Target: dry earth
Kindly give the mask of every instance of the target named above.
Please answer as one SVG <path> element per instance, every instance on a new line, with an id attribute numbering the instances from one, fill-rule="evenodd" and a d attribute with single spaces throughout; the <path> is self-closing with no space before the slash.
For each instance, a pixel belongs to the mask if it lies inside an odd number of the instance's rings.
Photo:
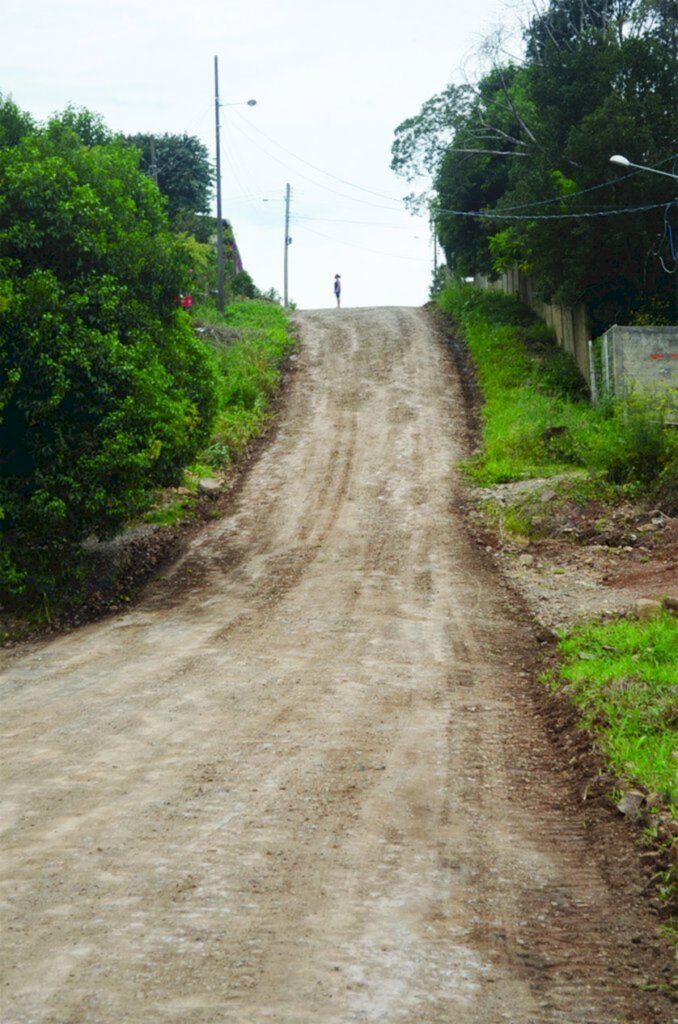
<path id="1" fill-rule="evenodd" d="M 229 515 L 201 529 L 182 559 L 131 610 L 59 637 L 1 653 L 3 711 L 2 1024 L 359 1024 L 665 1024 L 674 1016 L 665 983 L 669 952 L 659 941 L 636 855 L 613 819 L 600 823 L 603 808 L 583 808 L 570 769 L 573 756 L 548 726 L 533 678 L 536 646 L 530 621 L 483 548 L 468 538 L 454 462 L 466 452 L 465 404 L 452 358 L 421 310 L 385 309 L 299 313 L 302 347 L 278 430 L 245 477 Z"/>

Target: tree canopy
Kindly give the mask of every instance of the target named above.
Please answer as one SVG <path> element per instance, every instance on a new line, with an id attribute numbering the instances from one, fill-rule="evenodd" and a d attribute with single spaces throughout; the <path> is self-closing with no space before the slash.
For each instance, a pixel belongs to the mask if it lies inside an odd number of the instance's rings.
<path id="1" fill-rule="evenodd" d="M 157 183 L 159 189 L 167 199 L 168 216 L 173 223 L 182 217 L 186 219 L 195 214 L 205 214 L 209 212 L 211 195 L 215 177 L 207 148 L 198 138 L 185 134 L 179 135 L 166 133 L 161 135 L 138 134 L 127 137 L 127 141 L 141 151 L 141 169 Z"/>
<path id="2" fill-rule="evenodd" d="M 625 173 L 609 163 L 610 155 L 622 153 L 635 163 L 670 170 L 676 151 L 677 112 L 676 0 L 551 0 L 537 12 L 525 31 L 525 56 L 521 62 L 507 62 L 496 55 L 493 68 L 473 86 L 449 88 L 396 128 L 392 167 L 409 179 L 425 168 L 431 175 L 434 192 L 431 207 L 449 267 L 459 274 L 497 273 L 514 264 L 528 271 L 543 299 L 568 304 L 586 302 L 595 328 L 635 318 L 657 317 L 660 322 L 676 318 L 676 260 L 674 236 L 678 226 L 675 183 L 648 172 Z"/>
<path id="3" fill-rule="evenodd" d="M 206 441 L 216 408 L 212 361 L 176 301 L 188 282 L 189 256 L 172 234 L 158 189 L 139 169 L 139 154 L 120 137 L 111 135 L 94 117 L 69 111 L 40 128 L 0 97 L 0 569 L 3 597 L 47 590 L 54 581 L 56 563 L 66 564 L 85 536 L 109 537 L 147 506 L 152 488 L 178 482 L 182 469 Z"/>

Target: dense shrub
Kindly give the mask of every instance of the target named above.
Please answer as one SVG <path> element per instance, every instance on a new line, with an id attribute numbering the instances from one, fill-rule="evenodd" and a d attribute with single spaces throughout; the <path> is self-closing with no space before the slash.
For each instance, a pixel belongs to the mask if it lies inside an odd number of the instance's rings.
<path id="1" fill-rule="evenodd" d="M 590 468 L 602 471 L 608 480 L 614 483 L 638 482 L 645 485 L 658 484 L 675 488 L 678 465 L 678 431 L 666 425 L 662 407 L 655 402 L 651 403 L 639 396 L 632 396 L 623 404 L 612 404 L 610 418 L 586 432 L 584 443 L 585 458 Z"/>
<path id="2" fill-rule="evenodd" d="M 186 287 L 188 263 L 183 247 L 171 235 L 157 188 L 138 170 L 138 153 L 112 137 L 88 146 L 65 117 L 40 130 L 28 125 L 23 134 L 0 148 L 0 545 L 1 601 L 31 603 L 73 576 L 81 541 L 88 536 L 110 536 L 148 505 L 153 488 L 179 481 L 183 467 L 206 442 L 216 410 L 214 369 L 205 347 L 196 340 L 186 314 L 177 307 L 176 298 Z M 16 116 L 0 102 L 0 126 L 5 112 Z"/>

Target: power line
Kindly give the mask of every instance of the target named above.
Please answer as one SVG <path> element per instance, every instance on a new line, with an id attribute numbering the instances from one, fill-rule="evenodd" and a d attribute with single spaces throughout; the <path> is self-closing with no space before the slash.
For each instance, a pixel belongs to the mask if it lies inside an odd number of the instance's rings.
<path id="1" fill-rule="evenodd" d="M 449 215 L 466 217 L 485 218 L 491 220 L 509 220 L 524 221 L 578 219 L 611 216 L 649 211 L 666 207 L 666 202 L 648 205 L 607 210 L 587 211 L 576 213 L 520 215 L 500 213 L 493 211 L 466 211 L 441 208 L 436 209 L 435 213 Z"/>
<path id="2" fill-rule="evenodd" d="M 503 208 L 505 212 L 483 211 L 467 211 L 436 207 L 434 216 L 439 214 L 481 218 L 493 220 L 510 220 L 521 221 L 583 219 L 598 217 L 614 216 L 632 213 L 645 212 L 664 207 L 666 203 L 661 203 L 605 210 L 585 211 L 573 213 L 515 215 L 509 211 L 513 210 L 528 209 L 569 199 L 608 187 L 623 181 L 639 172 L 634 173 L 581 190 L 568 196 L 561 196 L 512 207 Z M 402 200 L 369 189 L 326 171 L 299 156 L 270 137 L 257 126 L 247 122 L 247 127 L 254 130 L 269 142 L 301 163 L 326 176 L 358 190 L 399 204 L 397 208 L 401 209 Z M 314 185 L 350 201 L 382 209 L 393 209 L 338 192 L 307 177 L 296 170 L 298 176 Z M 235 113 L 241 123 L 240 130 L 249 141 L 267 155 L 285 167 L 290 167 L 263 147 L 241 126 L 245 124 L 241 114 Z"/>
<path id="3" fill-rule="evenodd" d="M 362 186 L 342 177 L 338 176 L 319 167 L 299 156 L 269 136 L 258 126 L 253 124 L 251 127 L 268 141 L 296 160 L 305 165 L 332 179 L 348 186 L 383 199 L 400 203 L 400 199 L 385 194 Z M 241 114 L 239 119 L 243 120 Z"/>
<path id="4" fill-rule="evenodd" d="M 301 230 L 332 242 L 341 245 L 383 257 L 413 262 L 428 263 L 428 259 L 416 257 L 405 256 L 391 252 L 387 252 L 376 250 L 321 233 L 314 230 L 308 227 L 304 224 L 299 225 Z"/>
<path id="5" fill-rule="evenodd" d="M 295 176 L 310 183 L 316 187 L 349 201 L 374 208 L 389 210 L 393 212 L 402 210 L 402 199 L 396 199 L 392 197 L 385 197 L 398 206 L 389 206 L 372 202 L 342 193 L 304 174 L 271 152 L 263 146 L 240 125 L 239 129 L 248 141 L 271 159 L 275 161 L 283 167 L 294 172 Z M 368 192 L 360 186 L 351 186 Z M 328 174 L 322 171 L 320 173 Z"/>
<path id="6" fill-rule="evenodd" d="M 301 163 L 336 181 L 380 198 L 401 204 L 402 200 L 365 187 L 323 169 L 299 156 L 268 135 L 258 125 L 247 125 L 268 141 Z M 499 219 L 510 219 L 507 214 L 514 210 L 528 209 L 576 198 L 598 190 L 612 186 L 637 175 L 641 171 L 635 171 L 617 178 L 565 195 L 505 208 L 505 214 L 495 216 Z M 641 212 L 664 205 L 663 203 L 652 206 L 606 211 L 597 211 L 577 214 L 537 215 L 528 219 L 543 219 L 547 217 L 555 219 L 566 219 L 570 217 L 591 216 L 603 216 L 629 212 Z M 674 155 L 659 162 L 659 166 L 677 159 Z M 441 212 L 465 215 L 463 211 L 438 210 Z M 237 114 L 238 118 L 245 124 L 241 114 Z M 481 216 L 486 215 L 479 210 L 476 215 Z M 352 197 L 342 196 L 351 200 Z"/>
<path id="7" fill-rule="evenodd" d="M 543 200 L 511 206 L 501 207 L 505 212 L 509 212 L 557 203 L 576 198 L 589 193 L 618 184 L 642 173 L 640 169 L 613 179 L 584 189 Z M 659 166 L 678 159 L 678 157 L 671 156 L 659 162 Z"/>
<path id="8" fill-rule="evenodd" d="M 367 226 L 387 228 L 395 230 L 411 232 L 412 228 L 412 224 L 392 224 L 385 222 L 379 222 L 339 218 L 318 217 L 306 215 L 301 215 L 295 214 L 293 218 L 295 223 L 306 221 L 330 223 L 338 223 L 348 225 Z"/>

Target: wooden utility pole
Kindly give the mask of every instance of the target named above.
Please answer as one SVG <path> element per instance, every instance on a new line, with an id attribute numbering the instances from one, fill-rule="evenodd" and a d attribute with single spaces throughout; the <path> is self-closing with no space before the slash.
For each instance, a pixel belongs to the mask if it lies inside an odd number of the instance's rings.
<path id="1" fill-rule="evenodd" d="M 150 168 L 151 175 L 157 187 L 158 183 L 158 169 L 156 151 L 154 136 L 150 136 L 150 157 L 151 161 Z"/>
<path id="2" fill-rule="evenodd" d="M 218 57 L 214 56 L 215 123 L 216 143 L 216 176 L 217 226 L 217 305 L 220 312 L 224 312 L 224 257 L 221 194 L 220 138 L 220 114 L 218 68 Z"/>
<path id="3" fill-rule="evenodd" d="M 431 226 L 433 242 L 433 263 L 434 283 L 438 267 L 438 251 L 437 228 L 436 222 L 434 218 L 431 218 Z"/>
<path id="4" fill-rule="evenodd" d="M 291 240 L 289 236 L 290 202 L 291 190 L 289 182 L 286 186 L 285 207 L 285 233 L 284 256 L 284 307 L 287 308 L 288 304 L 288 251 Z"/>

